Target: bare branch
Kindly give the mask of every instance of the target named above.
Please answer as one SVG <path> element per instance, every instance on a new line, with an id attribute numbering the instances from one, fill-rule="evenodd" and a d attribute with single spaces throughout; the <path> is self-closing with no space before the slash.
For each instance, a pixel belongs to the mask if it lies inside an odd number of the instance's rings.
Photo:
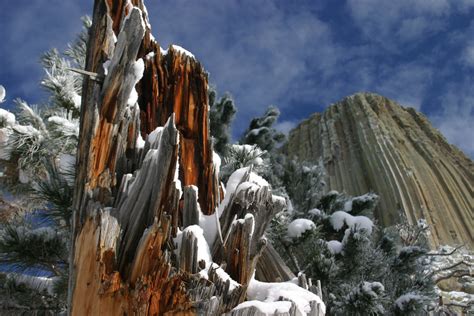
<path id="1" fill-rule="evenodd" d="M 458 246 L 451 251 L 452 252 L 446 253 L 428 253 L 424 255 L 428 256 L 449 256 L 455 253 L 456 251 L 465 246 L 464 244 L 459 246 Z"/>
<path id="2" fill-rule="evenodd" d="M 96 81 L 97 82 L 103 82 L 103 81 L 105 77 L 96 73 L 80 69 L 74 68 L 66 68 L 67 70 L 83 75 L 87 76 L 92 80 Z"/>

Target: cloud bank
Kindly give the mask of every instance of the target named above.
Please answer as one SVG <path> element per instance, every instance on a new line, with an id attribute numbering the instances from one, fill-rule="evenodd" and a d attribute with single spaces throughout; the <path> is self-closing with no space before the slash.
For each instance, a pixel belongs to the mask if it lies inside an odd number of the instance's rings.
<path id="1" fill-rule="evenodd" d="M 449 1 L 445 0 L 416 1 L 370 0 L 320 1 L 302 0 L 296 3 L 280 0 L 208 0 L 204 1 L 180 0 L 146 1 L 155 36 L 162 46 L 174 43 L 192 51 L 210 73 L 210 79 L 221 94 L 227 91 L 232 94 L 238 107 L 233 137 L 238 138 L 252 117 L 262 114 L 269 105 L 278 106 L 283 114 L 278 129 L 286 131 L 303 119 L 348 95 L 361 91 L 376 92 L 424 112 L 449 140 L 474 158 L 474 147 L 472 138 L 473 112 L 474 24 L 471 19 L 474 13 L 474 2 L 470 0 Z M 91 10 L 92 4 L 69 0 L 51 0 L 46 7 L 43 0 L 20 0 L 8 3 L 0 15 L 1 56 L 0 83 L 5 85 L 10 95 L 25 97 L 34 101 L 42 96 L 37 93 L 41 69 L 37 63 L 40 53 L 53 46 L 64 47 L 81 27 L 79 17 Z"/>

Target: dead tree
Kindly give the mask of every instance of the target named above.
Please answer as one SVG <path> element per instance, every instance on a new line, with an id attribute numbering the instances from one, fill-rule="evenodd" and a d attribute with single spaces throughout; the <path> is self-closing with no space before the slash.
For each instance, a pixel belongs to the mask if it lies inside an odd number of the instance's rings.
<path id="1" fill-rule="evenodd" d="M 307 313 L 324 315 L 324 306 L 317 296 L 289 281 L 294 276 L 272 249 L 265 250 L 266 241 L 263 235 L 273 215 L 285 207 L 285 200 L 273 196 L 267 183 L 248 169 L 239 170 L 232 176 L 225 195 L 218 176 L 218 158 L 212 150 L 208 122 L 207 76 L 199 62 L 190 53 L 176 46 L 170 46 L 165 52 L 153 38 L 143 0 L 95 0 L 93 18 L 88 46 L 82 98 L 80 141 L 78 150 L 69 289 L 69 313 L 73 315 L 138 315 L 187 314 L 216 315 L 224 313 L 235 315 L 262 315 L 261 307 L 251 302 L 234 308 L 246 300 L 259 300 L 262 293 L 267 293 L 267 301 L 277 294 L 274 312 L 284 315 Z M 262 283 L 253 278 L 258 265 L 256 276 L 262 281 L 288 281 L 284 283 Z M 307 305 L 301 303 L 303 296 Z"/>

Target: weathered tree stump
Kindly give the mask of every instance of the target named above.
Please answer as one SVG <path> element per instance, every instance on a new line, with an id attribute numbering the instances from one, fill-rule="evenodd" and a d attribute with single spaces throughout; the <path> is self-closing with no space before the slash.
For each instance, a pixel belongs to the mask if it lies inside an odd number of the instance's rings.
<path id="1" fill-rule="evenodd" d="M 81 124 L 74 203 L 73 236 L 69 289 L 69 313 L 73 315 L 138 315 L 187 314 L 216 315 L 229 312 L 245 300 L 254 299 L 250 290 L 257 293 L 255 286 L 260 286 L 270 293 L 273 285 L 253 280 L 260 256 L 271 262 L 270 270 L 260 266 L 263 281 L 288 280 L 294 277 L 273 249 L 264 252 L 266 243 L 264 233 L 273 215 L 286 207 L 283 199 L 273 196 L 267 183 L 249 170 L 240 170 L 231 177 L 233 182 L 228 184 L 226 197 L 222 197 L 218 174 L 219 165 L 211 143 L 208 124 L 207 76 L 199 62 L 189 52 L 172 45 L 165 52 L 152 37 L 147 15 L 141 0 L 125 1 L 95 0 L 85 71 L 96 74 L 93 78 L 85 77 L 82 96 Z M 300 314 L 303 307 L 313 313 L 316 305 L 323 306 L 317 296 L 289 282 L 283 285 L 301 290 L 307 298 L 307 308 L 288 302 L 287 315 Z M 257 307 L 243 307 L 233 311 L 232 315 L 245 315 Z M 291 295 L 282 294 L 277 300 L 292 301 Z"/>

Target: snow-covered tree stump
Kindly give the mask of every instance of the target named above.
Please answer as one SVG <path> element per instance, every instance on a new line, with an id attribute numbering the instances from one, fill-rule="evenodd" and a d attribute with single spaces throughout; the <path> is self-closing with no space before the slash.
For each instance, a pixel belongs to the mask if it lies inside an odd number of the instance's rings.
<path id="1" fill-rule="evenodd" d="M 76 191 L 74 199 L 73 236 L 69 289 L 69 312 L 73 315 L 142 315 L 183 314 L 216 315 L 224 313 L 235 315 L 258 315 L 263 313 L 285 315 L 323 315 L 325 307 L 318 296 L 298 286 L 298 279 L 280 283 L 267 283 L 254 280 L 255 271 L 266 244 L 264 233 L 273 215 L 285 207 L 285 201 L 272 195 L 268 183 L 248 169 L 241 169 L 232 175 L 227 185 L 225 195 L 218 176 L 220 158 L 212 151 L 208 123 L 207 77 L 202 67 L 192 54 L 175 45 L 163 51 L 151 35 L 146 11 L 141 0 L 123 1 L 96 0 L 88 48 L 82 98 L 80 139 L 77 157 Z M 275 252 L 267 251 L 263 257 L 273 262 L 271 268 L 259 267 L 265 280 L 290 278 L 291 274 Z"/>

